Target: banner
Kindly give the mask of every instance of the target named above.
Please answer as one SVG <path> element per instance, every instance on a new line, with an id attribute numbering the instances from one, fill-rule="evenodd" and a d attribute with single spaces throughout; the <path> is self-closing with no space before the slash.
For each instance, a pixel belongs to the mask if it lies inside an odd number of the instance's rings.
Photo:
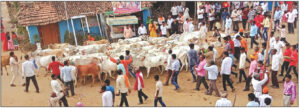
<path id="1" fill-rule="evenodd" d="M 130 2 L 126 2 L 122 1 L 123 2 L 112 2 L 113 9 L 114 13 L 119 13 L 117 14 L 124 13 L 131 13 L 141 11 L 141 2 L 139 1 Z"/>

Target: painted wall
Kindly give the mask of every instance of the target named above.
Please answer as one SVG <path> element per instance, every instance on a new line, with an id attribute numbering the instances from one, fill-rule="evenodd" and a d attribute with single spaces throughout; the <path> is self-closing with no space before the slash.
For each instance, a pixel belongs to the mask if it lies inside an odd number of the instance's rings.
<path id="1" fill-rule="evenodd" d="M 39 37 L 39 34 L 37 26 L 28 26 L 28 30 L 30 39 L 30 43 L 33 44 L 35 44 L 34 37 L 34 35 L 38 35 Z"/>
<path id="2" fill-rule="evenodd" d="M 143 12 L 143 23 L 147 28 L 148 26 L 146 23 L 148 19 L 148 16 L 151 16 L 150 9 L 147 9 L 143 10 L 142 14 Z"/>
<path id="3" fill-rule="evenodd" d="M 68 32 L 67 20 L 63 20 L 65 21 L 61 21 L 57 24 L 59 24 L 59 28 L 61 41 L 63 44 L 64 40 L 64 37 L 67 30 Z M 79 19 L 73 19 L 74 28 L 76 32 L 76 33 L 81 32 L 82 34 L 83 30 L 83 29 L 81 25 L 81 20 Z M 92 26 L 94 27 L 89 27 L 91 35 L 98 35 L 98 36 L 100 35 L 100 31 L 98 26 Z M 73 33 L 73 29 L 72 27 L 71 20 L 68 20 L 70 32 Z M 84 31 L 86 34 L 86 36 L 88 32 L 86 27 L 84 27 Z M 78 35 L 77 33 L 76 35 Z"/>
<path id="4" fill-rule="evenodd" d="M 98 26 L 92 26 L 94 27 L 89 27 L 90 33 L 92 36 L 100 36 L 100 31 Z M 88 33 L 87 27 L 84 27 L 85 34 L 86 33 Z"/>
<path id="5" fill-rule="evenodd" d="M 70 32 L 73 33 L 73 27 L 72 29 L 71 19 L 70 21 L 69 19 L 67 23 L 67 20 L 64 20 L 65 21 L 61 21 L 57 24 L 59 24 L 59 28 L 61 41 L 63 44 L 64 40 L 64 37 L 67 30 L 68 32 L 68 27 L 69 26 Z M 82 31 L 81 23 L 80 19 L 73 19 L 74 28 L 76 32 Z M 68 26 L 66 25 L 68 24 L 69 22 L 69 25 Z"/>

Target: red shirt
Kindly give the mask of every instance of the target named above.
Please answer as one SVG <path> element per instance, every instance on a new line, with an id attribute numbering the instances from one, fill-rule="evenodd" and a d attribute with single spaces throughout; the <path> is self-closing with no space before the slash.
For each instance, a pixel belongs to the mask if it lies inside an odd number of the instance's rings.
<path id="1" fill-rule="evenodd" d="M 295 66 L 295 68 L 298 62 L 298 54 L 297 50 L 294 50 L 292 53 L 290 62 L 290 66 Z"/>
<path id="2" fill-rule="evenodd" d="M 241 13 L 243 13 L 242 18 L 243 19 L 248 19 L 248 12 L 250 11 L 246 10 L 242 10 L 244 11 Z"/>
<path id="3" fill-rule="evenodd" d="M 51 68 L 52 70 L 52 74 L 55 74 L 56 76 L 60 76 L 60 71 L 59 66 L 65 66 L 59 62 L 55 61 L 54 61 L 50 63 L 48 67 L 48 71 L 50 71 Z"/>
<path id="4" fill-rule="evenodd" d="M 256 23 L 256 25 L 258 28 L 262 26 L 261 23 L 263 22 L 264 18 L 264 16 L 262 15 L 258 15 L 260 16 L 256 16 L 254 19 L 254 20 Z"/>
<path id="5" fill-rule="evenodd" d="M 288 11 L 292 10 L 292 7 L 294 2 L 292 1 L 287 1 L 286 4 L 288 4 Z"/>
<path id="6" fill-rule="evenodd" d="M 286 56 L 291 57 L 291 53 L 292 54 L 291 48 L 287 48 L 287 50 L 286 48 L 283 55 Z M 286 59 L 285 57 L 284 61 L 290 62 L 290 59 Z"/>
<path id="7" fill-rule="evenodd" d="M 232 50 L 233 55 L 235 52 L 234 47 L 234 43 L 231 39 L 229 42 L 229 43 Z"/>

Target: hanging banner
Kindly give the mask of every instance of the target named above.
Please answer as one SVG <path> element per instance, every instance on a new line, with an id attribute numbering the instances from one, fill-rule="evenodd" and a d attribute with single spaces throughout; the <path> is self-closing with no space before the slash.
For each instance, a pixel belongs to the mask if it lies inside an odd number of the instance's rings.
<path id="1" fill-rule="evenodd" d="M 122 2 L 112 2 L 113 9 L 114 13 L 119 13 L 117 14 L 124 13 L 131 13 L 141 11 L 141 3 L 140 1 L 128 2 L 120 1 Z"/>

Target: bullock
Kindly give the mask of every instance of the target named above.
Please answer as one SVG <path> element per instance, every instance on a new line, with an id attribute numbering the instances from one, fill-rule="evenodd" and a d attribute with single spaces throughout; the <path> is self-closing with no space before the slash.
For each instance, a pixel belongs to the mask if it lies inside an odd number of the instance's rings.
<path id="1" fill-rule="evenodd" d="M 82 79 L 82 83 L 85 84 L 85 77 L 88 76 L 92 76 L 92 81 L 93 79 L 91 87 L 93 86 L 96 79 L 97 74 L 100 81 L 101 79 L 99 78 L 101 78 L 100 74 L 101 70 L 100 67 L 101 65 L 96 64 L 99 62 L 98 58 L 94 58 L 94 60 L 91 64 L 83 65 L 76 65 L 77 71 L 77 75 L 80 81 L 80 79 Z"/>
<path id="2" fill-rule="evenodd" d="M 147 70 L 147 78 L 149 77 L 150 71 L 152 67 L 157 67 L 162 66 L 165 61 L 167 60 L 164 58 L 168 56 L 163 55 L 147 54 L 145 55 L 143 55 L 141 59 L 142 63 L 143 61 L 143 66 L 145 66 Z M 161 74 L 163 71 L 163 69 L 161 69 Z M 135 67 L 137 67 L 136 64 Z"/>
<path id="3" fill-rule="evenodd" d="M 7 73 L 7 77 L 9 74 L 7 70 L 7 67 L 5 66 L 9 65 L 10 56 L 1 56 L 1 75 L 3 75 L 3 69 L 4 67 Z"/>
<path id="4" fill-rule="evenodd" d="M 105 79 L 107 79 L 107 73 L 111 78 L 115 79 L 112 77 L 112 72 L 118 71 L 117 70 L 117 64 L 112 62 L 108 56 L 106 56 L 102 58 L 101 63 L 101 65 L 104 67 L 101 68 L 101 72 L 104 72 L 106 74 Z"/>

